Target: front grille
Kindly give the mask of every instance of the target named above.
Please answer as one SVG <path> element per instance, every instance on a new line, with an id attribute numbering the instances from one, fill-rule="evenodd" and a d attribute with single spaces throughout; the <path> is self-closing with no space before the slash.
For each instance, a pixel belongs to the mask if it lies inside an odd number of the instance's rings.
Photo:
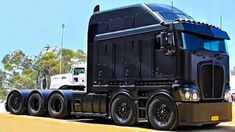
<path id="1" fill-rule="evenodd" d="M 199 86 L 202 92 L 202 95 L 204 99 L 208 99 L 217 98 L 217 99 L 222 97 L 223 86 L 224 82 L 224 72 L 223 67 L 216 65 L 214 65 L 210 63 L 211 64 L 205 64 L 199 65 L 198 72 L 198 74 Z"/>
<path id="2" fill-rule="evenodd" d="M 220 66 L 215 65 L 214 68 L 214 97 L 217 98 L 221 98 L 223 90 L 224 78 L 224 71 L 222 67 Z"/>

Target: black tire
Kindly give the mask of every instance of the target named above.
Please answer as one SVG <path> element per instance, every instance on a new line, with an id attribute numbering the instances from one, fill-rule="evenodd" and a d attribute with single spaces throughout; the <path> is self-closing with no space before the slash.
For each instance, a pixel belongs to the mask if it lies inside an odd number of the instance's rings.
<path id="1" fill-rule="evenodd" d="M 57 118 L 62 119 L 67 118 L 69 115 L 68 103 L 61 94 L 57 93 L 55 93 L 49 98 L 48 105 L 48 111 L 49 115 L 53 118 Z"/>
<path id="2" fill-rule="evenodd" d="M 31 94 L 28 100 L 27 107 L 29 115 L 36 116 L 43 116 L 45 113 L 45 103 L 42 97 L 42 96 L 37 93 L 33 93 L 32 96 Z"/>
<path id="3" fill-rule="evenodd" d="M 21 115 L 25 113 L 26 111 L 24 107 L 24 103 L 23 98 L 21 94 L 17 92 L 14 92 L 10 94 L 8 99 L 7 101 L 7 105 L 9 110 L 11 114 Z"/>
<path id="4" fill-rule="evenodd" d="M 137 114 L 136 113 L 137 109 L 135 103 L 128 97 L 124 95 L 118 95 L 113 101 L 111 105 L 111 117 L 115 124 L 125 126 L 130 126 L 136 123 L 136 118 Z"/>
<path id="5" fill-rule="evenodd" d="M 174 102 L 170 99 L 164 96 L 158 96 L 153 99 L 152 100 L 149 105 L 148 110 L 148 120 L 154 129 L 161 130 L 173 130 L 177 128 L 178 126 L 178 117 L 177 108 Z"/>

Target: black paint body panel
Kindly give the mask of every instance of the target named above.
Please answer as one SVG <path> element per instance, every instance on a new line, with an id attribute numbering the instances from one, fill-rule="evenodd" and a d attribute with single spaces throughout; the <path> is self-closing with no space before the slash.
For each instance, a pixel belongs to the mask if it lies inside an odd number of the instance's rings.
<path id="1" fill-rule="evenodd" d="M 178 105 L 179 123 L 179 124 L 183 125 L 187 125 L 204 124 L 209 124 L 222 122 L 231 121 L 232 119 L 232 104 L 230 103 L 179 103 Z M 219 117 L 218 121 L 213 121 L 211 120 L 212 116 L 217 116 Z"/>

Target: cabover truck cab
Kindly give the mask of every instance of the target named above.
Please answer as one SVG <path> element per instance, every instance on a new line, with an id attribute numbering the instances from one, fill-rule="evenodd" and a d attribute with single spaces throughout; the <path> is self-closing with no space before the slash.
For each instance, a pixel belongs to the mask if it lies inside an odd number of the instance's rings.
<path id="1" fill-rule="evenodd" d="M 214 26 L 193 20 L 189 15 L 173 7 L 159 4 L 138 4 L 121 8 L 104 11 L 99 11 L 99 6 L 95 7 L 94 12 L 89 21 L 87 47 L 88 47 L 87 70 L 87 79 L 86 92 L 78 90 L 41 90 L 23 91 L 25 90 L 12 91 L 8 96 L 6 108 L 13 114 L 19 114 L 28 113 L 31 115 L 41 116 L 44 112 L 48 112 L 51 117 L 58 118 L 63 118 L 69 115 L 80 116 L 90 116 L 111 118 L 115 124 L 129 126 L 138 122 L 147 121 L 156 129 L 171 130 L 176 128 L 180 125 L 205 125 L 214 126 L 222 122 L 231 121 L 232 117 L 231 104 L 228 100 L 229 84 L 229 57 L 226 48 L 226 41 L 229 37 L 226 32 Z"/>

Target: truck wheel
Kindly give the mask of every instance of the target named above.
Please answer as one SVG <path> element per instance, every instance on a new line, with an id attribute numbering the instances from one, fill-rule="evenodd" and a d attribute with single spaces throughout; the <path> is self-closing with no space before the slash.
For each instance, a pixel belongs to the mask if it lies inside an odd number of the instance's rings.
<path id="1" fill-rule="evenodd" d="M 153 128 L 161 130 L 171 130 L 175 129 L 178 125 L 177 108 L 174 102 L 166 97 L 162 96 L 156 96 L 150 103 L 148 109 L 148 120 L 152 126 Z"/>
<path id="2" fill-rule="evenodd" d="M 69 114 L 68 105 L 67 105 L 68 103 L 67 102 L 61 94 L 57 93 L 56 93 L 54 94 L 53 94 L 50 98 L 48 102 L 48 112 L 51 117 L 56 118 L 61 118 L 59 119 L 67 118 Z"/>
<path id="3" fill-rule="evenodd" d="M 44 101 L 42 97 L 37 93 L 34 93 L 29 97 L 27 106 L 29 115 L 36 116 L 40 116 L 44 115 Z"/>
<path id="4" fill-rule="evenodd" d="M 25 113 L 25 110 L 23 104 L 24 104 L 23 102 L 23 98 L 21 94 L 17 92 L 12 92 L 14 93 L 11 93 L 8 99 L 7 105 L 9 110 L 11 114 L 15 114 L 20 115 Z"/>
<path id="5" fill-rule="evenodd" d="M 119 95 L 121 96 L 116 97 L 112 103 L 111 106 L 111 114 L 112 120 L 113 120 L 115 124 L 120 125 L 127 126 L 134 125 L 132 124 L 136 123 L 136 108 L 135 103 L 128 97 L 123 95 Z"/>

